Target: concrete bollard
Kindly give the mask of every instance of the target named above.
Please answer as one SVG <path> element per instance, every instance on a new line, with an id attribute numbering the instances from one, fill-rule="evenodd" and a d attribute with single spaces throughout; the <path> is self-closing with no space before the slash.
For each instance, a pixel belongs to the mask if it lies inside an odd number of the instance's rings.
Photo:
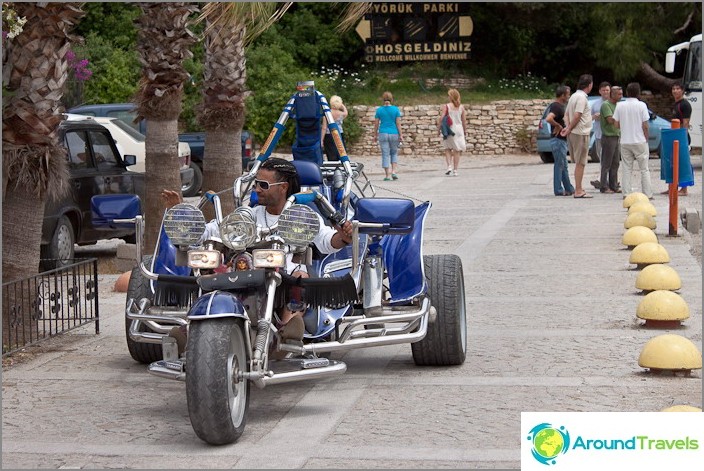
<path id="1" fill-rule="evenodd" d="M 684 299 L 677 293 L 667 290 L 657 290 L 649 293 L 643 298 L 637 308 L 636 315 L 639 319 L 645 320 L 645 327 L 666 328 L 676 328 L 681 326 L 681 322 L 689 318 L 690 314 L 688 306 Z"/>
<path id="2" fill-rule="evenodd" d="M 652 373 L 658 373 L 666 371 L 675 372 L 683 372 L 687 377 L 691 372 L 691 370 L 702 368 L 702 355 L 694 344 L 688 339 L 682 336 L 674 334 L 663 334 L 650 339 L 643 348 L 638 359 L 638 365 L 644 368 L 648 368 Z"/>

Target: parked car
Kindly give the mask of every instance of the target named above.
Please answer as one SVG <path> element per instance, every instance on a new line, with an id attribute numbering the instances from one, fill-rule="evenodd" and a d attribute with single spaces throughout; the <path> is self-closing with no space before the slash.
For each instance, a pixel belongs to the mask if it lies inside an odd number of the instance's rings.
<path id="1" fill-rule="evenodd" d="M 549 108 L 549 104 L 544 111 L 538 124 L 537 141 L 537 150 L 541 160 L 545 163 L 551 163 L 554 161 L 550 145 L 550 141 L 552 133 L 551 126 L 546 120 Z M 649 136 L 648 143 L 650 152 L 661 156 L 661 130 L 671 128 L 670 122 L 658 116 L 649 110 L 650 119 L 648 123 L 649 129 Z M 599 158 L 596 154 L 596 150 L 594 145 L 595 140 L 593 130 L 590 136 L 589 151 L 590 161 L 595 162 L 599 162 Z M 595 96 L 588 96 L 589 106 L 600 97 Z"/>
<path id="2" fill-rule="evenodd" d="M 137 159 L 137 163 L 129 168 L 130 171 L 141 172 L 145 172 L 146 145 L 144 135 L 118 118 L 112 117 L 99 117 L 70 113 L 65 113 L 67 120 L 83 120 L 87 119 L 92 120 L 104 126 L 108 129 L 115 140 L 118 148 L 121 154 L 126 154 L 135 155 Z M 178 155 L 180 164 L 179 168 L 182 186 L 182 190 L 189 187 L 193 184 L 194 176 L 194 172 L 191 168 L 191 149 L 187 142 L 179 142 L 178 151 Z"/>
<path id="3" fill-rule="evenodd" d="M 135 122 L 134 103 L 113 103 L 111 104 L 104 104 L 82 105 L 69 109 L 68 112 L 78 114 L 99 117 L 112 117 L 120 120 L 143 134 L 146 134 L 146 121 Z M 191 167 L 194 173 L 192 184 L 182 187 L 183 196 L 196 196 L 201 189 L 203 160 L 205 141 L 205 133 L 199 132 L 197 133 L 183 133 L 179 135 L 179 141 L 189 143 L 191 150 Z M 250 165 L 253 149 L 253 136 L 249 131 L 243 130 L 241 134 L 242 154 L 242 167 L 245 171 Z"/>
<path id="4" fill-rule="evenodd" d="M 144 173 L 130 172 L 127 168 L 135 164 L 137 158 L 132 154 L 121 155 L 110 132 L 103 126 L 91 120 L 71 121 L 62 121 L 59 127 L 59 137 L 66 148 L 70 180 L 69 191 L 62 199 L 46 202 L 42 231 L 41 248 L 42 268 L 49 269 L 68 264 L 74 257 L 74 244 L 89 245 L 104 239 L 121 238 L 130 243 L 135 243 L 135 227 L 95 227 L 91 219 L 91 197 L 95 195 L 114 194 L 136 194 L 143 198 L 145 187 Z"/>

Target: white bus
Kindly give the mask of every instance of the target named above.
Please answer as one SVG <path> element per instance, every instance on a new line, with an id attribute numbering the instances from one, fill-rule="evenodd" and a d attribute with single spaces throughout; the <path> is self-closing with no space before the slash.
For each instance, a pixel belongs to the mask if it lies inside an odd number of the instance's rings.
<path id="1" fill-rule="evenodd" d="M 698 34 L 691 38 L 690 41 L 678 44 L 671 47 L 667 50 L 666 57 L 665 69 L 667 73 L 672 73 L 675 69 L 676 56 L 686 50 L 686 59 L 683 80 L 682 79 L 685 91 L 685 98 L 690 102 L 692 109 L 692 113 L 689 125 L 689 132 L 691 139 L 691 147 L 702 148 L 702 34 Z"/>

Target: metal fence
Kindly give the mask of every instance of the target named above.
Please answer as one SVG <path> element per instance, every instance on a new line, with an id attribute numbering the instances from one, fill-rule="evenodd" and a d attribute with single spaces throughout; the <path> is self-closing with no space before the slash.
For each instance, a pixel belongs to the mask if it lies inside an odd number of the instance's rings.
<path id="1" fill-rule="evenodd" d="M 2 355 L 7 355 L 29 345 L 91 322 L 95 322 L 95 333 L 99 334 L 99 315 L 97 265 L 97 258 L 75 259 L 71 264 L 22 279 L 2 284 Z"/>

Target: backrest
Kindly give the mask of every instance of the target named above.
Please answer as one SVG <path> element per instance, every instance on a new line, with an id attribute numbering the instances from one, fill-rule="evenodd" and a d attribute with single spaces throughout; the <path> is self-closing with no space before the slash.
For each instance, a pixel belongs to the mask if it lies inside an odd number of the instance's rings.
<path id="1" fill-rule="evenodd" d="M 296 138 L 292 148 L 292 152 L 294 160 L 301 160 L 315 163 L 319 166 L 322 165 L 321 134 L 321 123 L 322 113 L 320 101 L 317 93 L 313 90 L 302 90 L 296 93 L 293 109 L 292 118 L 296 120 Z"/>

